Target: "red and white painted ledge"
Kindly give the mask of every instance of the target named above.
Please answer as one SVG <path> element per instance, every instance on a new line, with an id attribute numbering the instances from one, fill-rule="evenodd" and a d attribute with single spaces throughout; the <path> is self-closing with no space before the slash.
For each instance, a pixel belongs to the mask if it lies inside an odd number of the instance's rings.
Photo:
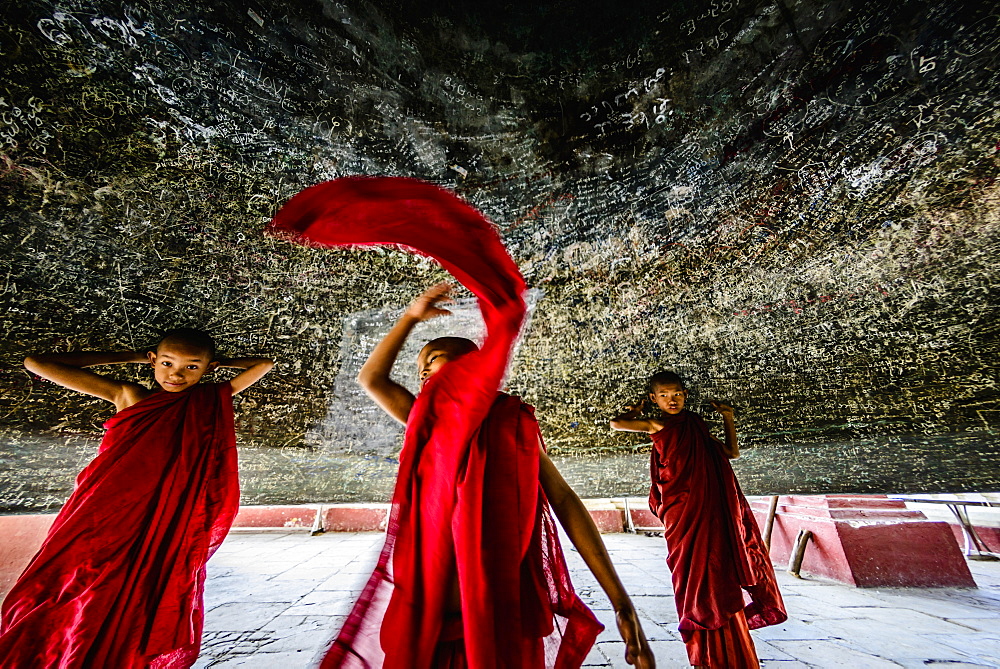
<path id="1" fill-rule="evenodd" d="M 924 586 L 964 585 L 971 581 L 962 555 L 964 532 L 954 519 L 948 521 L 944 509 L 935 517 L 933 508 L 874 495 L 822 495 L 818 496 L 781 496 L 772 534 L 772 562 L 781 567 L 787 562 L 792 540 L 798 529 L 809 527 L 813 532 L 813 545 L 807 549 L 801 573 L 861 587 Z M 360 532 L 385 530 L 389 504 L 306 504 L 241 507 L 232 531 Z M 0 598 L 6 593 L 42 542 L 56 514 L 0 515 Z M 645 498 L 617 498 L 584 500 L 601 533 L 662 529 L 659 520 L 647 510 Z M 1000 509 L 992 509 L 972 518 L 976 529 L 990 551 L 1000 552 Z M 760 526 L 764 528 L 768 498 L 755 498 L 753 506 Z M 919 551 L 933 547 L 926 560 L 919 560 Z"/>

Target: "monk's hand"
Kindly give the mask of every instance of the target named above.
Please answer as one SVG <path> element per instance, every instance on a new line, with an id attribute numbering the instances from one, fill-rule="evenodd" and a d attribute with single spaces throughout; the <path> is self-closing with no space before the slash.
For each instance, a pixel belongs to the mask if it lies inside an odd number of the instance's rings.
<path id="1" fill-rule="evenodd" d="M 440 316 L 449 315 L 450 311 L 438 306 L 439 303 L 454 301 L 449 297 L 453 286 L 447 282 L 441 282 L 429 288 L 412 302 L 407 309 L 405 314 L 417 320 L 423 321 Z"/>
<path id="2" fill-rule="evenodd" d="M 647 400 L 642 398 L 637 404 L 627 405 L 622 413 L 638 416 L 646 409 Z"/>
<path id="3" fill-rule="evenodd" d="M 634 607 L 630 604 L 616 610 L 616 621 L 621 635 L 626 645 L 626 662 L 638 669 L 655 669 L 655 660 L 645 636 Z"/>
<path id="4" fill-rule="evenodd" d="M 734 410 L 732 407 L 722 402 L 712 400 L 709 402 L 712 407 L 724 417 L 732 418 Z"/>

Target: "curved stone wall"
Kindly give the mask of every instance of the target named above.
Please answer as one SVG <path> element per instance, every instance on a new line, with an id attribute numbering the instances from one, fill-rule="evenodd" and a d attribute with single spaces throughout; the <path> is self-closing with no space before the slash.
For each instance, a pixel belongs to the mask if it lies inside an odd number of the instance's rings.
<path id="1" fill-rule="evenodd" d="M 3 277 L 0 388 L 0 508 L 16 511 L 57 507 L 93 450 L 109 408 L 30 377 L 19 365 L 29 351 L 145 347 L 163 327 L 194 324 L 212 329 L 229 352 L 267 352 L 281 361 L 275 372 L 238 402 L 247 503 L 386 499 L 394 472 L 398 435 L 352 387 L 352 371 L 412 295 L 442 275 L 431 263 L 393 251 L 316 251 L 264 238 L 260 231 L 281 202 L 308 184 L 348 174 L 414 175 L 453 189 L 492 217 L 533 290 L 534 312 L 513 367 L 510 387 L 536 406 L 550 446 L 581 493 L 603 495 L 643 492 L 645 438 L 610 434 L 606 420 L 641 393 L 643 377 L 665 367 L 688 378 L 696 408 L 715 397 L 733 402 L 747 454 L 736 464 L 748 492 L 861 492 L 995 489 L 1000 486 L 997 324 L 1000 19 L 985 5 L 947 0 L 863 2 L 719 0 L 649 7 L 653 3 L 513 2 L 478 8 L 462 2 L 243 2 L 35 1 L 5 5 L 0 33 L 0 273 Z M 457 329 L 474 333 L 476 319 L 463 315 Z"/>

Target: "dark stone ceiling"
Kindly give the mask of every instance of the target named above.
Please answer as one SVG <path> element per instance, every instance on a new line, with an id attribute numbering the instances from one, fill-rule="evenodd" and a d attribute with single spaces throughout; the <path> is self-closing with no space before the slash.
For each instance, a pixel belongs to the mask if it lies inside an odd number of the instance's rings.
<path id="1" fill-rule="evenodd" d="M 274 373 L 239 401 L 245 502 L 385 499 L 400 439 L 351 383 L 358 364 L 412 296 L 443 275 L 431 263 L 396 252 L 321 251 L 295 247 L 261 236 L 262 227 L 282 202 L 306 185 L 349 174 L 412 175 L 454 189 L 493 219 L 532 289 L 533 314 L 511 371 L 510 387 L 536 406 L 548 443 L 578 490 L 587 495 L 643 494 L 646 438 L 609 433 L 607 420 L 641 392 L 644 377 L 668 367 L 689 379 L 696 409 L 715 397 L 733 402 L 746 454 L 736 465 L 747 492 L 953 491 L 1000 488 L 997 319 L 1000 18 L 994 5 L 946 0 L 875 2 L 719 0 L 678 3 L 238 2 L 68 0 L 0 3 L 0 274 L 3 278 L 0 342 L 0 508 L 18 511 L 58 506 L 93 450 L 109 408 L 30 377 L 19 364 L 33 350 L 145 347 L 165 326 L 204 325 L 232 352 L 267 352 L 281 361 Z M 475 333 L 474 305 L 465 303 L 449 328 Z"/>

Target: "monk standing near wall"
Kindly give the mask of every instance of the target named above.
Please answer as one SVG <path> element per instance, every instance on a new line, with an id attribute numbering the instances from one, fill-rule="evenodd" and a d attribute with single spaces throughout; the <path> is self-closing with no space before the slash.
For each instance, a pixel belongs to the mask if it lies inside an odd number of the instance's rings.
<path id="1" fill-rule="evenodd" d="M 505 393 L 495 393 L 495 399 L 464 458 L 424 450 L 421 467 L 437 470 L 454 463 L 461 469 L 457 477 L 426 476 L 420 486 L 412 488 L 419 504 L 431 507 L 417 512 L 422 532 L 427 533 L 439 509 L 452 504 L 455 509 L 435 546 L 436 561 L 414 569 L 411 556 L 393 565 L 395 585 L 380 631 L 384 667 L 426 667 L 456 669 L 467 667 L 504 667 L 531 669 L 580 667 L 601 627 L 573 590 L 549 506 L 611 601 L 626 648 L 625 661 L 643 669 L 652 669 L 654 662 L 635 609 L 619 578 L 589 513 L 546 455 L 532 407 Z M 417 298 L 373 352 L 359 374 L 359 382 L 384 411 L 404 424 L 427 411 L 408 390 L 389 376 L 404 341 L 418 322 L 449 313 L 438 304 L 446 299 L 451 286 L 439 283 Z M 461 421 L 462 397 L 479 366 L 459 367 L 473 362 L 480 349 L 467 338 L 445 337 L 427 342 L 417 359 L 419 385 L 435 398 L 435 422 Z M 349 632 L 337 640 L 326 667 L 348 666 L 355 637 Z"/>
<path id="2" fill-rule="evenodd" d="M 739 455 L 732 408 L 717 402 L 710 403 L 724 417 L 725 443 L 713 437 L 701 417 L 683 407 L 688 393 L 681 378 L 672 372 L 661 372 L 650 378 L 648 399 L 661 411 L 657 418 L 641 418 L 646 400 L 632 406 L 611 421 L 612 429 L 650 433 L 652 437 L 650 510 L 662 520 L 668 551 L 667 562 L 671 572 L 680 630 L 686 645 L 691 666 L 715 669 L 753 669 L 760 665 L 748 630 L 784 622 L 787 618 L 770 561 L 748 504 L 739 487 L 729 460 Z M 751 602 L 745 606 L 743 590 L 749 594 Z"/>
<path id="3" fill-rule="evenodd" d="M 30 356 L 24 361 L 28 370 L 59 385 L 113 402 L 118 412 L 108 421 L 98 455 L 78 476 L 76 488 L 56 518 L 42 546 L 4 600 L 0 628 L 0 669 L 144 669 L 148 667 L 187 668 L 196 661 L 202 637 L 205 563 L 225 537 L 238 510 L 239 494 L 232 396 L 256 382 L 272 368 L 272 361 L 264 358 L 216 359 L 214 340 L 202 331 L 185 328 L 169 331 L 154 351 L 48 353 Z M 145 362 L 154 368 L 154 389 L 91 372 L 89 366 Z M 230 381 L 219 384 L 198 383 L 205 374 L 219 366 L 245 369 Z"/>
<path id="4" fill-rule="evenodd" d="M 270 232 L 310 245 L 399 245 L 434 258 L 478 297 L 488 334 L 481 349 L 463 339 L 439 338 L 424 348 L 419 358 L 421 390 L 417 397 L 388 376 L 401 345 L 417 322 L 446 312 L 434 304 L 448 292 L 448 285 L 436 286 L 417 299 L 371 355 L 358 378 L 385 411 L 407 425 L 384 546 L 374 572 L 321 666 L 325 668 L 460 669 L 571 669 L 581 665 L 602 626 L 573 591 L 549 509 L 549 501 L 600 582 L 610 594 L 630 664 L 651 669 L 654 663 L 637 617 L 586 510 L 543 453 L 537 424 L 529 407 L 499 391 L 525 314 L 524 281 L 491 224 L 478 212 L 447 191 L 414 179 L 353 177 L 320 184 L 293 197 L 275 217 Z"/>

